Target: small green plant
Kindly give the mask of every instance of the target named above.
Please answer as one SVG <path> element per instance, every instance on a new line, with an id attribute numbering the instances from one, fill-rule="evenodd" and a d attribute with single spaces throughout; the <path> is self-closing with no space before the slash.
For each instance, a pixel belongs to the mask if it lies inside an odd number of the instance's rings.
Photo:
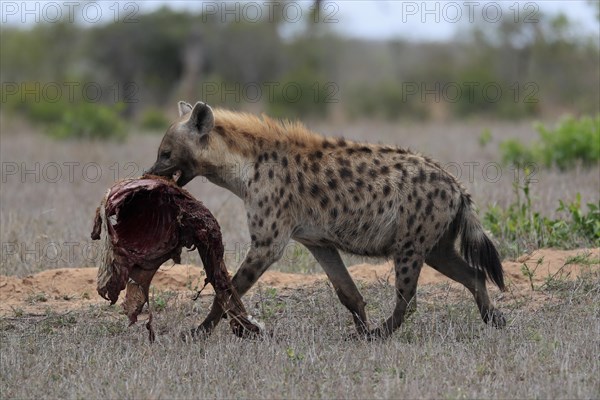
<path id="1" fill-rule="evenodd" d="M 274 317 L 285 309 L 285 303 L 279 298 L 278 294 L 277 289 L 273 287 L 268 287 L 270 288 L 266 288 L 264 295 L 264 300 L 261 301 L 261 318 L 266 320 L 270 319 Z"/>
<path id="2" fill-rule="evenodd" d="M 18 318 L 23 316 L 24 314 L 23 308 L 10 306 L 11 309 L 13 313 L 14 317 L 16 317 Z"/>
<path id="3" fill-rule="evenodd" d="M 153 302 L 153 309 L 155 309 L 157 311 L 161 311 L 165 309 L 167 304 L 167 303 L 166 299 L 165 299 L 159 295 L 157 296 L 155 296 Z"/>
<path id="4" fill-rule="evenodd" d="M 545 277 L 543 286 L 541 287 L 547 290 L 556 291 L 567 289 L 570 285 L 570 283 L 566 276 L 563 274 L 564 264 L 557 272 L 551 275 Z"/>
<path id="5" fill-rule="evenodd" d="M 525 277 L 527 277 L 530 283 L 531 290 L 534 291 L 535 289 L 533 281 L 533 279 L 538 268 L 543 262 L 544 257 L 540 257 L 536 262 L 536 266 L 532 269 L 526 264 L 528 263 L 523 263 L 521 267 L 521 271 Z"/>
<path id="6" fill-rule="evenodd" d="M 168 127 L 170 123 L 169 119 L 165 116 L 164 112 L 157 108 L 151 107 L 145 110 L 142 114 L 140 120 L 140 127 L 145 130 L 152 131 L 164 131 Z"/>
<path id="7" fill-rule="evenodd" d="M 600 240 L 600 201 L 598 205 L 591 203 L 587 203 L 588 212 L 584 213 L 581 206 L 581 194 L 577 192 L 575 200 L 571 203 L 566 203 L 561 200 L 559 202 L 560 205 L 557 211 L 562 212 L 566 212 L 571 218 L 571 226 L 577 233 L 594 241 L 595 241 L 597 245 Z"/>
<path id="8" fill-rule="evenodd" d="M 505 210 L 496 207 L 492 207 L 484 214 L 484 226 L 491 231 L 494 236 L 503 239 L 503 245 L 508 248 L 508 252 L 515 256 L 521 253 L 523 249 L 531 248 L 531 244 L 538 245 L 543 241 L 543 236 L 542 229 L 543 223 L 542 218 L 539 214 L 532 211 L 530 193 L 530 181 L 526 177 L 522 187 L 517 180 L 513 184 L 513 190 L 517 199 Z M 528 176 L 527 170 L 525 176 Z"/>
<path id="9" fill-rule="evenodd" d="M 588 281 L 594 282 L 598 280 L 594 278 L 594 272 L 598 273 L 597 268 L 581 271 L 581 275 L 577 278 L 577 282 L 574 283 L 572 279 L 568 279 L 570 274 L 569 272 L 565 272 L 565 268 L 570 265 L 591 266 L 596 266 L 600 265 L 600 259 L 592 257 L 592 252 L 586 252 L 567 258 L 562 266 L 554 274 L 546 277 L 543 287 L 549 290 L 558 291 L 563 290 L 568 291 L 572 291 L 574 284 L 580 284 L 583 286 L 591 287 Z M 597 284 L 591 284 L 592 288 L 597 288 Z"/>
<path id="10" fill-rule="evenodd" d="M 172 293 L 168 292 L 157 292 L 153 286 L 152 289 L 152 294 L 150 302 L 152 310 L 159 312 L 165 310 L 167 306 L 169 297 L 172 297 Z"/>
<path id="11" fill-rule="evenodd" d="M 42 292 L 38 292 L 40 293 L 33 293 L 28 296 L 26 301 L 31 304 L 41 302 L 47 302 L 48 299 L 47 298 L 46 294 Z"/>
<path id="12" fill-rule="evenodd" d="M 202 278 L 192 279 L 192 277 L 188 275 L 186 282 L 186 288 L 191 291 L 197 293 L 197 292 L 202 289 L 199 289 L 199 286 L 201 279 Z"/>
<path id="13" fill-rule="evenodd" d="M 293 348 L 289 347 L 286 349 L 286 353 L 290 361 L 298 362 L 303 360 L 304 359 L 304 355 L 296 352 Z"/>
<path id="14" fill-rule="evenodd" d="M 588 166 L 600 161 L 600 114 L 595 117 L 584 116 L 578 119 L 571 117 L 563 118 L 554 129 L 550 129 L 538 123 L 535 127 L 539 134 L 539 141 L 527 146 L 514 138 L 500 143 L 503 163 L 511 164 L 538 163 L 547 167 L 555 166 L 562 170 L 570 168 L 579 163 Z"/>
<path id="15" fill-rule="evenodd" d="M 565 261 L 565 266 L 570 265 L 583 265 L 587 266 L 600 264 L 600 258 L 592 258 L 592 252 L 586 252 L 584 253 L 569 257 Z"/>
<path id="16" fill-rule="evenodd" d="M 581 195 L 577 194 L 574 202 L 568 203 L 561 201 L 557 212 L 568 217 L 560 219 L 551 219 L 533 210 L 530 189 L 530 181 L 527 177 L 522 185 L 515 181 L 513 186 L 516 199 L 507 209 L 503 210 L 498 207 L 490 207 L 484 216 L 483 221 L 485 227 L 496 237 L 501 241 L 500 249 L 503 254 L 515 257 L 527 250 L 543 247 L 571 248 L 581 246 L 600 246 L 600 201 L 598 205 L 590 203 L 587 205 L 588 211 L 584 211 L 581 205 Z M 525 176 L 529 175 L 526 170 Z"/>
<path id="17" fill-rule="evenodd" d="M 271 299 L 272 299 L 276 298 L 277 294 L 277 288 L 273 287 L 270 287 L 265 290 L 265 292 L 266 296 Z"/>
<path id="18" fill-rule="evenodd" d="M 492 135 L 490 130 L 486 128 L 486 129 L 483 130 L 478 139 L 479 146 L 483 148 L 484 147 L 489 143 L 490 143 L 492 139 Z"/>

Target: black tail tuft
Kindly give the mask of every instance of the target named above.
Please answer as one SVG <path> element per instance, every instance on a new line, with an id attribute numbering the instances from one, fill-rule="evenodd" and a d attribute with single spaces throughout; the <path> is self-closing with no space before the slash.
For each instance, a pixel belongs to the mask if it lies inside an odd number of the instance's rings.
<path id="1" fill-rule="evenodd" d="M 492 281 L 503 291 L 506 289 L 503 277 L 503 269 L 498 252 L 493 243 L 485 233 L 477 217 L 471 207 L 471 202 L 468 195 L 463 195 L 459 211 L 457 215 L 456 220 L 461 237 L 461 244 L 460 246 L 461 254 L 470 265 L 484 272 L 488 280 Z"/>

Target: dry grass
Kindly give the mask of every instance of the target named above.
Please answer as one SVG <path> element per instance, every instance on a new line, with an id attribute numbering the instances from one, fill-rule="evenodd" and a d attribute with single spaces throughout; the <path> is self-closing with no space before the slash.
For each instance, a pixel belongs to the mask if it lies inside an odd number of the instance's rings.
<path id="1" fill-rule="evenodd" d="M 138 176 L 153 163 L 161 135 L 132 135 L 123 143 L 85 142 L 57 142 L 15 124 L 10 125 L 3 119 L 0 152 L 3 170 L 0 197 L 0 240 L 3 246 L 0 274 L 21 276 L 49 268 L 94 266 L 96 244 L 89 239 L 94 211 L 107 188 L 117 179 Z M 344 126 L 315 126 L 311 128 L 329 135 L 342 135 L 353 139 L 398 144 L 431 155 L 456 173 L 456 166 L 460 167 L 461 180 L 473 195 L 478 206 L 484 210 L 490 203 L 506 207 L 513 199 L 512 186 L 515 172 L 509 168 L 502 168 L 502 177 L 496 182 L 484 179 L 483 173 L 486 164 L 498 162 L 497 143 L 509 137 L 532 138 L 536 135 L 529 122 L 507 123 L 472 122 L 467 124 L 452 123 L 402 124 L 361 123 Z M 187 188 L 211 210 L 221 224 L 228 266 L 235 268 L 241 261 L 249 243 L 242 201 L 233 194 L 197 177 Z M 577 192 L 582 192 L 583 203 L 598 201 L 600 186 L 599 168 L 576 169 L 566 173 L 543 170 L 536 172 L 537 183 L 531 185 L 535 209 L 552 216 L 560 199 L 572 200 Z M 319 269 L 312 258 L 293 246 L 275 267 L 285 271 L 313 272 Z M 485 127 L 491 130 L 494 140 L 482 149 L 476 140 Z M 195 254 L 184 257 L 184 262 L 200 262 Z M 8 175 L 7 168 L 17 165 L 17 175 Z M 63 177 L 54 183 L 57 164 Z M 493 179 L 497 171 L 491 166 L 488 171 Z M 25 169 L 32 170 L 39 172 L 26 174 Z"/>
<path id="2" fill-rule="evenodd" d="M 527 303 L 496 299 L 509 314 L 509 327 L 501 332 L 483 325 L 469 294 L 450 295 L 446 286 L 419 288 L 419 311 L 388 341 L 381 343 L 344 342 L 343 337 L 352 330 L 351 319 L 329 286 L 321 284 L 311 290 L 299 290 L 283 294 L 269 288 L 257 290 L 243 299 L 250 310 L 273 330 L 274 336 L 263 341 L 241 341 L 229 333 L 224 323 L 208 341 L 187 345 L 178 340 L 178 332 L 191 328 L 208 309 L 208 298 L 200 305 L 190 302 L 176 303 L 166 294 L 161 294 L 156 320 L 158 341 L 150 347 L 142 324 L 126 330 L 126 319 L 112 307 L 97 307 L 57 316 L 50 309 L 42 316 L 25 315 L 16 309 L 13 318 L 0 318 L 0 392 L 3 398 L 344 398 L 597 398 L 600 390 L 600 288 L 598 276 L 552 286 L 552 300 L 535 309 Z M 160 136 L 131 135 L 125 143 L 56 142 L 3 122 L 0 154 L 3 165 L 0 218 L 1 263 L 0 274 L 21 276 L 48 268 L 92 266 L 95 254 L 89 238 L 94 211 L 108 186 L 116 179 L 138 175 L 153 163 Z M 508 205 L 512 200 L 513 171 L 503 170 L 502 179 L 495 183 L 482 180 L 482 165 L 497 161 L 497 141 L 511 137 L 534 138 L 530 123 L 494 124 L 475 122 L 467 124 L 382 125 L 378 124 L 356 124 L 345 127 L 314 127 L 325 133 L 357 139 L 411 146 L 445 163 L 455 162 L 462 166 L 462 179 L 482 209 L 488 204 Z M 235 196 L 197 177 L 188 189 L 211 209 L 222 226 L 229 267 L 238 266 L 248 242 L 243 205 Z M 539 171 L 532 189 L 536 209 L 552 215 L 560 199 L 570 200 L 580 191 L 584 202 L 599 200 L 600 175 L 597 169 L 567 172 Z M 393 289 L 384 285 L 362 287 L 373 321 L 386 317 L 392 307 Z M 293 250 L 275 268 L 309 273 L 318 269 L 312 257 Z M 54 162 L 60 165 L 64 177 L 56 184 L 44 179 L 43 169 Z M 103 174 L 96 182 L 81 177 L 86 163 L 95 163 Z M 476 142 L 482 129 L 490 127 L 495 140 L 482 150 Z M 33 175 L 22 176 L 22 167 L 33 168 L 40 167 L 40 181 Z M 468 178 L 468 161 L 479 162 L 472 182 Z M 19 174 L 6 176 L 6 166 L 17 163 Z M 77 162 L 73 181 L 69 179 L 67 162 Z M 184 262 L 200 262 L 195 254 L 184 256 Z M 86 172 L 93 179 L 96 170 L 93 166 Z"/>
<path id="3" fill-rule="evenodd" d="M 526 303 L 512 303 L 504 298 L 496 299 L 509 314 L 509 327 L 501 331 L 488 327 L 481 322 L 472 299 L 463 291 L 456 293 L 444 285 L 423 287 L 419 292 L 419 309 L 390 340 L 372 343 L 344 341 L 344 335 L 352 331 L 351 320 L 330 287 L 322 284 L 312 289 L 278 294 L 274 289 L 257 290 L 245 299 L 253 312 L 273 330 L 273 336 L 261 341 L 246 341 L 235 338 L 224 322 L 208 341 L 186 344 L 178 340 L 178 332 L 189 329 L 197 318 L 197 308 L 204 314 L 209 298 L 203 298 L 201 307 L 191 302 L 173 303 L 165 293 L 166 305 L 162 312 L 155 313 L 158 337 L 154 345 L 149 345 L 143 323 L 127 329 L 125 318 L 112 307 L 98 307 L 78 313 L 0 319 L 2 354 L 0 361 L 0 388 L 5 398 L 363 398 L 596 398 L 600 390 L 600 287 L 596 276 L 569 282 L 549 292 L 553 301 L 546 301 L 534 313 Z M 361 288 L 369 301 L 369 313 L 375 321 L 390 311 L 393 289 L 385 285 L 373 285 Z"/>

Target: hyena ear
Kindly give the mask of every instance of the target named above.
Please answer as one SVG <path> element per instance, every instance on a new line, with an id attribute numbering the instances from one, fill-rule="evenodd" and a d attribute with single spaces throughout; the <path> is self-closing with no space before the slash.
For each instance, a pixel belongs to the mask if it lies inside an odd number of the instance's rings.
<path id="1" fill-rule="evenodd" d="M 179 115 L 180 117 L 191 112 L 193 107 L 192 106 L 192 105 L 184 101 L 179 101 L 178 103 L 178 107 Z"/>
<path id="2" fill-rule="evenodd" d="M 213 112 L 210 106 L 202 102 L 197 102 L 193 108 L 189 119 L 187 123 L 193 132 L 197 133 L 201 136 L 207 135 L 213 129 L 214 125 L 214 119 Z"/>

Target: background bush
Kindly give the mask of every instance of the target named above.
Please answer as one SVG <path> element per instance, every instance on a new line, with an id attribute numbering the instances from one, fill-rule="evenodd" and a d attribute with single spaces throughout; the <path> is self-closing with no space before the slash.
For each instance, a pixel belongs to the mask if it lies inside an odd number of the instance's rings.
<path id="1" fill-rule="evenodd" d="M 63 114 L 61 119 L 53 126 L 49 130 L 50 135 L 59 139 L 114 139 L 121 140 L 125 138 L 126 133 L 125 124 L 118 113 L 123 110 L 123 105 L 110 106 L 94 103 L 80 103 L 67 109 Z"/>
<path id="2" fill-rule="evenodd" d="M 508 140 L 501 143 L 500 147 L 504 163 L 511 164 L 539 163 L 547 167 L 555 166 L 562 170 L 568 169 L 578 163 L 589 166 L 600 161 L 600 114 L 595 117 L 583 116 L 578 119 L 573 117 L 566 117 L 553 129 L 547 128 L 543 125 L 538 123 L 535 127 L 539 134 L 539 140 L 530 146 L 525 145 L 517 139 Z"/>
<path id="3" fill-rule="evenodd" d="M 163 132 L 170 124 L 169 120 L 163 111 L 154 107 L 150 107 L 145 109 L 142 113 L 140 120 L 140 127 L 146 130 Z"/>
<path id="4" fill-rule="evenodd" d="M 586 116 L 577 119 L 573 117 L 568 117 L 564 119 L 553 129 L 548 129 L 541 124 L 537 124 L 536 128 L 540 136 L 540 145 L 539 152 L 542 163 L 547 166 L 555 165 L 564 170 L 572 166 L 576 161 L 580 161 L 585 165 L 590 165 L 600 161 L 600 113 L 595 118 Z"/>
<path id="5" fill-rule="evenodd" d="M 530 192 L 530 182 L 526 179 L 522 186 L 515 182 L 514 189 L 515 199 L 505 210 L 494 205 L 485 212 L 483 220 L 484 225 L 500 243 L 500 250 L 503 255 L 514 258 L 533 249 L 548 247 L 562 248 L 567 249 L 581 247 L 600 247 L 600 201 L 598 204 L 588 203 L 586 211 L 581 203 L 581 197 L 579 192 L 571 202 L 560 200 L 557 210 L 561 218 L 553 219 L 543 215 L 534 209 Z"/>

